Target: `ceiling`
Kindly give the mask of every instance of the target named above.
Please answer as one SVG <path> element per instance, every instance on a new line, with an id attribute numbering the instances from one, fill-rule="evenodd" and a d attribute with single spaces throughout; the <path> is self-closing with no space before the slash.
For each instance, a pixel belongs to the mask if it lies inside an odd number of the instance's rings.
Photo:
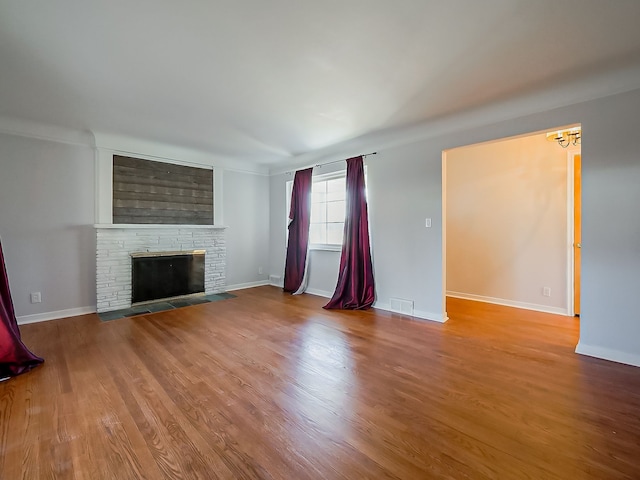
<path id="1" fill-rule="evenodd" d="M 0 0 L 0 115 L 81 130 L 124 135 L 191 148 L 234 159 L 272 165 L 364 135 L 405 127 L 515 96 L 558 83 L 640 63 L 640 2 L 636 0 L 321 0 L 135 0 Z"/>

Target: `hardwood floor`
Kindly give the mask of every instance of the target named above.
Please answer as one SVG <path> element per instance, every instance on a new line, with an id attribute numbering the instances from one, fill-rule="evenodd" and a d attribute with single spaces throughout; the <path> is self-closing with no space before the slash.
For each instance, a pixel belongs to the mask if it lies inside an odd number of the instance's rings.
<path id="1" fill-rule="evenodd" d="M 45 365 L 0 385 L 0 479 L 293 479 L 635 479 L 640 478 L 640 369 L 573 354 L 579 336 L 577 319 L 453 299 L 448 302 L 449 321 L 445 324 L 419 321 L 379 311 L 343 312 L 321 310 L 326 299 L 307 295 L 292 297 L 271 286 L 239 291 L 235 299 L 103 323 L 94 314 L 21 327 L 23 339 L 34 352 L 45 357 Z"/>

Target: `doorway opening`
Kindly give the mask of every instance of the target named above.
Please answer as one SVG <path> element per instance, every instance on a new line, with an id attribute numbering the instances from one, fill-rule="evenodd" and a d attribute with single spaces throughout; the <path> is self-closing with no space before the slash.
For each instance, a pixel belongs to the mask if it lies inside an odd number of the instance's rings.
<path id="1" fill-rule="evenodd" d="M 445 319 L 447 296 L 571 316 L 580 314 L 580 285 L 581 153 L 580 146 L 563 147 L 547 140 L 545 131 L 442 151 L 443 209 L 443 300 Z"/>

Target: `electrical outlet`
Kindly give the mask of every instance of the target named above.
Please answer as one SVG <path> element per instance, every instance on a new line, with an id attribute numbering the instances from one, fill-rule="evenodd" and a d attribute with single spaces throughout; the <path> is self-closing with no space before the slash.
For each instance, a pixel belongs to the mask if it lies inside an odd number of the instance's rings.
<path id="1" fill-rule="evenodd" d="M 432 224 L 432 219 L 430 218 L 426 218 L 425 224 L 426 228 L 431 228 Z"/>
<path id="2" fill-rule="evenodd" d="M 263 268 L 261 265 L 258 269 L 258 274 L 261 275 L 264 273 Z"/>
<path id="3" fill-rule="evenodd" d="M 543 287 L 543 291 L 542 292 L 543 296 L 547 297 L 551 297 L 551 291 L 550 287 Z"/>
<path id="4" fill-rule="evenodd" d="M 41 292 L 32 292 L 30 295 L 30 300 L 32 304 L 39 303 L 41 303 Z"/>

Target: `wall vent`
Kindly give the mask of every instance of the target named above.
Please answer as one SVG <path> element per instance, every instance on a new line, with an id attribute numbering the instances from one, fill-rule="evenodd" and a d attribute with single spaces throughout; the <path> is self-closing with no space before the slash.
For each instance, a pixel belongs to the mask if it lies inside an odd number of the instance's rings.
<path id="1" fill-rule="evenodd" d="M 402 314 L 412 316 L 414 312 L 414 303 L 412 300 L 408 300 L 397 298 L 390 298 L 390 310 L 393 312 Z"/>
<path id="2" fill-rule="evenodd" d="M 269 283 L 274 286 L 282 286 L 281 276 L 275 275 L 269 275 Z"/>

